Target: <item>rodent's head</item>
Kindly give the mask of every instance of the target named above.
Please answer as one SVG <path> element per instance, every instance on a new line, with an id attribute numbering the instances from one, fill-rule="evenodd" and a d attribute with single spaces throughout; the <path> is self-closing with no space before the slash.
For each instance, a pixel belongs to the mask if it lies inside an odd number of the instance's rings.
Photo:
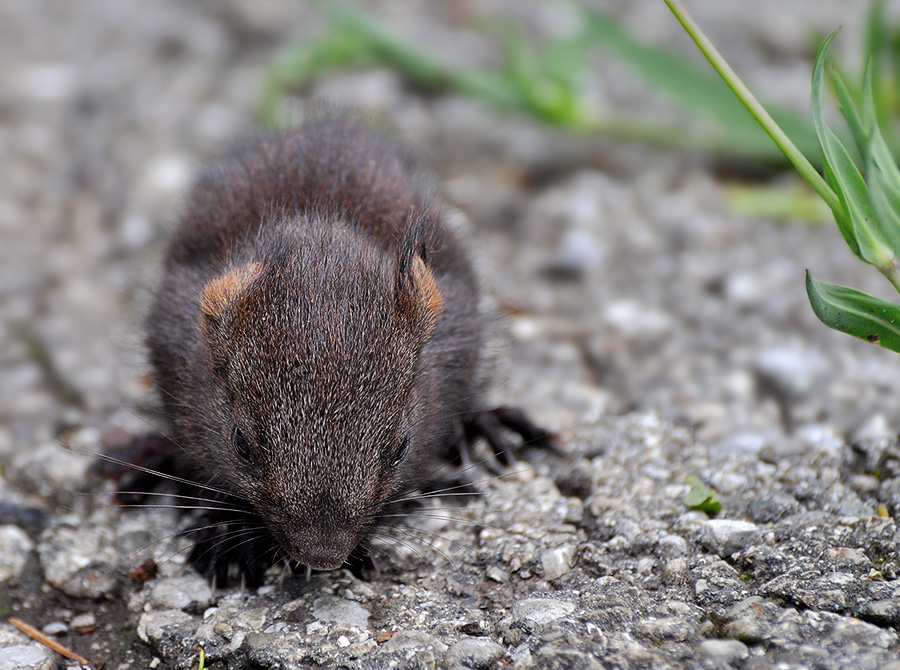
<path id="1" fill-rule="evenodd" d="M 350 227 L 308 224 L 294 229 L 304 231 L 269 244 L 208 283 L 200 296 L 200 322 L 214 390 L 207 422 L 217 444 L 210 456 L 218 460 L 231 487 L 249 500 L 286 551 L 300 563 L 319 570 L 340 566 L 373 524 L 385 501 L 397 490 L 404 468 L 415 462 L 417 407 L 413 387 L 420 351 L 431 333 L 441 308 L 441 297 L 426 261 L 423 245 L 408 233 L 396 253 L 368 244 Z"/>

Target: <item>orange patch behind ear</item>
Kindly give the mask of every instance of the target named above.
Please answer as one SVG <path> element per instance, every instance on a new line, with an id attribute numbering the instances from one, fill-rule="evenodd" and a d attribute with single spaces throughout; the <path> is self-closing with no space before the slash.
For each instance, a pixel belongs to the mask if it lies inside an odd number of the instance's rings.
<path id="1" fill-rule="evenodd" d="M 442 298 L 432 274 L 425 262 L 419 255 L 415 255 L 410 262 L 399 283 L 399 299 L 401 311 L 416 325 L 422 326 L 426 334 L 430 332 L 434 325 L 442 307 Z"/>
<path id="2" fill-rule="evenodd" d="M 425 310 L 429 319 L 435 320 L 442 307 L 442 298 L 435 281 L 433 275 L 421 257 L 416 256 L 412 264 L 411 270 L 414 284 L 418 286 L 420 295 L 424 303 Z"/>
<path id="3" fill-rule="evenodd" d="M 262 265 L 258 262 L 252 262 L 233 269 L 207 283 L 200 296 L 200 307 L 203 314 L 207 317 L 213 319 L 219 319 L 226 307 L 234 302 L 238 297 L 262 271 Z"/>

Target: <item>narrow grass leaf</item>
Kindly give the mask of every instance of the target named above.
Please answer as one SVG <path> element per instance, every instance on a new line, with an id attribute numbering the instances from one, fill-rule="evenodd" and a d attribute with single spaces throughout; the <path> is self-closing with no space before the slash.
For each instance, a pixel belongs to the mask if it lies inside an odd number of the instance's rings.
<path id="1" fill-rule="evenodd" d="M 823 112 L 823 77 L 825 56 L 829 45 L 838 31 L 834 31 L 826 39 L 820 48 L 816 58 L 812 80 L 811 108 L 814 126 L 819 139 L 826 167 L 826 179 L 840 200 L 840 210 L 832 208 L 842 235 L 854 253 L 863 260 L 877 266 L 886 259 L 884 250 L 873 236 L 867 224 L 873 217 L 865 182 L 856 165 L 841 141 L 825 123 Z"/>
<path id="2" fill-rule="evenodd" d="M 863 78 L 862 95 L 861 100 L 862 120 L 866 134 L 879 129 L 878 114 L 876 104 L 874 84 L 875 60 L 871 54 L 867 60 Z"/>
<path id="3" fill-rule="evenodd" d="M 879 268 L 893 280 L 897 266 L 897 254 L 900 249 L 900 170 L 897 165 L 877 122 L 873 85 L 873 59 L 870 58 L 867 63 L 863 79 L 862 110 L 862 124 L 868 139 L 863 155 L 865 163 L 866 177 L 874 219 L 869 222 L 876 235 L 880 237 L 884 245 L 889 252 L 888 265 L 880 265 Z"/>
<path id="4" fill-rule="evenodd" d="M 265 72 L 261 96 L 257 110 L 261 122 L 267 126 L 276 126 L 287 125 L 290 119 L 283 115 L 283 111 L 280 107 L 286 92 L 293 87 L 300 86 L 327 69 L 360 65 L 370 60 L 372 54 L 365 41 L 354 32 L 345 30 L 340 30 L 317 42 L 292 45 L 284 49 L 276 55 Z"/>
<path id="5" fill-rule="evenodd" d="M 758 154 L 780 155 L 781 151 L 771 141 L 752 116 L 720 77 L 688 60 L 677 56 L 670 51 L 637 40 L 627 32 L 613 19 L 594 9 L 585 9 L 587 29 L 594 41 L 623 59 L 634 68 L 651 88 L 665 92 L 688 109 L 712 118 L 726 133 L 732 143 L 747 148 L 754 147 Z M 767 105 L 767 109 L 778 124 L 804 154 L 810 156 L 817 155 L 818 145 L 815 134 L 805 119 L 790 111 Z"/>
<path id="6" fill-rule="evenodd" d="M 730 210 L 742 215 L 781 222 L 798 222 L 816 225 L 830 223 L 833 219 L 831 211 L 815 192 L 798 183 L 797 188 L 786 188 L 783 184 L 769 185 L 743 185 L 726 188 L 727 203 Z"/>
<path id="7" fill-rule="evenodd" d="M 869 131 L 870 127 L 863 119 L 844 80 L 836 70 L 831 68 L 831 78 L 838 98 L 840 110 L 849 127 L 860 156 L 866 155 L 869 138 Z"/>
<path id="8" fill-rule="evenodd" d="M 840 193 L 840 187 L 834 174 L 826 160 L 824 163 L 824 177 L 827 184 L 837 196 L 839 205 L 832 210 L 833 217 L 845 242 L 853 253 L 862 260 L 861 254 L 849 215 L 844 208 Z"/>
<path id="9" fill-rule="evenodd" d="M 874 217 L 869 199 L 867 186 L 858 168 L 844 145 L 828 127 L 824 127 L 822 134 L 822 144 L 825 160 L 834 180 L 830 185 L 838 196 L 842 209 L 840 219 L 838 212 L 834 212 L 836 220 L 841 226 L 841 218 L 845 222 L 849 221 L 851 229 L 849 234 L 856 243 L 850 247 L 862 260 L 877 266 L 884 256 L 884 250 L 878 239 L 873 236 L 869 223 Z M 842 229 L 842 233 L 847 241 L 849 235 Z"/>
<path id="10" fill-rule="evenodd" d="M 891 38 L 888 18 L 886 16 L 884 0 L 872 0 L 866 22 L 864 41 L 864 53 L 869 55 L 866 70 L 866 75 L 880 81 L 881 77 L 882 65 L 881 61 L 883 57 L 890 55 Z M 877 116 L 883 123 L 890 118 L 890 98 L 880 90 L 877 97 L 873 96 L 869 99 L 877 111 Z M 867 95 L 864 89 L 863 96 L 864 105 Z"/>
<path id="11" fill-rule="evenodd" d="M 884 264 L 878 266 L 881 271 L 894 272 L 897 267 L 897 250 L 900 250 L 900 194 L 893 174 L 886 174 L 881 164 L 873 160 L 870 165 L 868 174 L 869 194 L 875 216 L 872 223 L 877 228 L 877 232 L 883 239 L 889 254 Z M 897 167 L 891 164 L 895 172 Z"/>
<path id="12" fill-rule="evenodd" d="M 900 304 L 888 302 L 854 289 L 814 279 L 808 271 L 806 277 L 807 292 L 812 308 L 819 319 L 826 325 L 834 329 L 880 345 L 893 351 L 900 352 Z"/>

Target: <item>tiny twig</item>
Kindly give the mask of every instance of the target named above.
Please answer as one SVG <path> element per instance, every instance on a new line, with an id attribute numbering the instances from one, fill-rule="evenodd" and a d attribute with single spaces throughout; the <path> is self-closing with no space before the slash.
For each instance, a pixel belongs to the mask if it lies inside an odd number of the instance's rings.
<path id="1" fill-rule="evenodd" d="M 91 661 L 69 649 L 46 635 L 27 623 L 16 617 L 10 617 L 8 622 L 19 630 L 33 639 L 65 657 L 77 661 L 83 666 L 96 667 Z"/>

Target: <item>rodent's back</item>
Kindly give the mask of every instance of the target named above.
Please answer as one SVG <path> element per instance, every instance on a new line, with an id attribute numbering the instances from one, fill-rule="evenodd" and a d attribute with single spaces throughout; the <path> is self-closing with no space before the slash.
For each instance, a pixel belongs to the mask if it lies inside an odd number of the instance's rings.
<path id="1" fill-rule="evenodd" d="M 325 118 L 279 135 L 263 136 L 208 173 L 194 191 L 168 251 L 162 283 L 150 315 L 148 341 L 159 387 L 185 450 L 184 464 L 198 476 L 213 478 L 251 504 L 276 539 L 296 560 L 313 567 L 337 567 L 376 521 L 385 501 L 421 479 L 436 458 L 462 436 L 460 420 L 475 402 L 474 380 L 481 335 L 474 278 L 459 242 L 447 228 L 440 210 L 429 205 L 422 185 L 389 142 L 357 122 L 342 118 Z"/>

